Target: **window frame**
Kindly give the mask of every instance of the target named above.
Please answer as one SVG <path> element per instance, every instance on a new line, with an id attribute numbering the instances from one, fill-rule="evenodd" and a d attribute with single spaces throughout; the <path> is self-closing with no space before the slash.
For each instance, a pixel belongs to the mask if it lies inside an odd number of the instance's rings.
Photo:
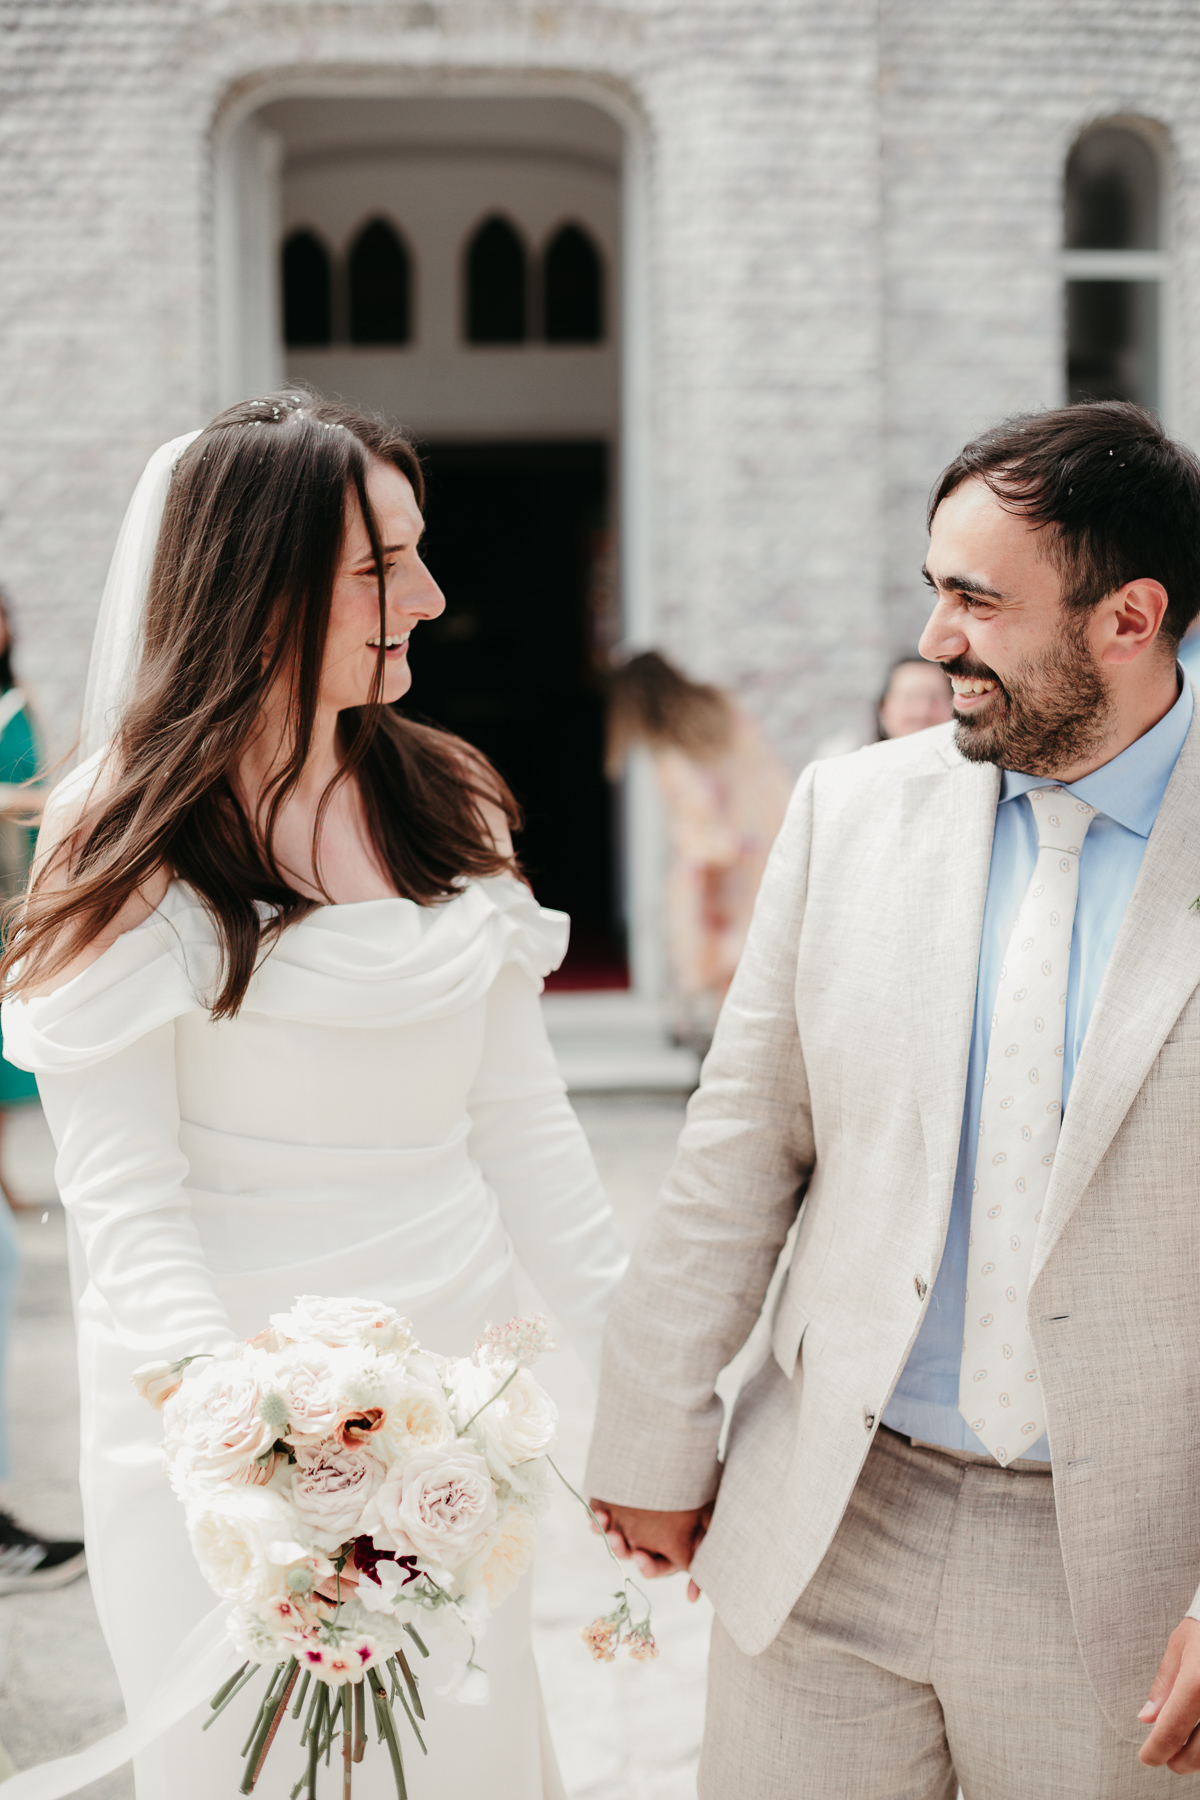
<path id="1" fill-rule="evenodd" d="M 1158 176 L 1158 248 L 1151 250 L 1059 249 L 1058 255 L 1062 333 L 1061 371 L 1065 399 L 1069 403 L 1068 375 L 1070 348 L 1067 332 L 1067 283 L 1072 282 L 1146 282 L 1155 284 L 1157 323 L 1157 415 L 1169 426 L 1175 405 L 1172 290 L 1173 257 L 1171 244 L 1172 184 L 1166 129 L 1154 120 L 1124 114 L 1094 118 L 1074 134 L 1062 160 L 1059 199 L 1060 240 L 1065 233 L 1068 167 L 1075 150 L 1087 138 L 1098 131 L 1120 131 L 1140 139 L 1155 158 Z"/>

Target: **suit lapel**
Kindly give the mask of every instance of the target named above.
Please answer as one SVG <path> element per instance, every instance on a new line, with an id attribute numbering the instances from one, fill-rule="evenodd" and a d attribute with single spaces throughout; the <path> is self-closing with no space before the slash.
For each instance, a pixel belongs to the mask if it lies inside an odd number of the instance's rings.
<path id="1" fill-rule="evenodd" d="M 901 824 L 905 852 L 915 858 L 905 889 L 907 916 L 904 936 L 910 984 L 911 1056 L 928 1162 L 930 1202 L 939 1249 L 950 1216 L 974 1012 L 980 942 L 1000 777 L 993 766 L 968 763 L 948 744 L 940 749 L 941 769 L 908 777 L 903 787 Z"/>
<path id="2" fill-rule="evenodd" d="M 1200 981 L 1200 913 L 1191 909 L 1200 887 L 1200 728 L 1193 720 L 1164 798 L 1089 1022 L 1067 1106 L 1031 1270 L 1031 1282 L 1036 1279 L 1152 1067 L 1164 1041 Z"/>

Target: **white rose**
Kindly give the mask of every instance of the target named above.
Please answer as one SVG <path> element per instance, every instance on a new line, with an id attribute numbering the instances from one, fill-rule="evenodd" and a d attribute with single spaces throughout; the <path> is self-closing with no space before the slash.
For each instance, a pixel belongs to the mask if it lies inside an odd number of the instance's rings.
<path id="1" fill-rule="evenodd" d="M 286 1410 L 288 1421 L 287 1438 L 294 1443 L 307 1439 L 316 1442 L 334 1435 L 347 1410 L 343 1386 L 346 1372 L 345 1359 L 320 1346 L 307 1346 L 303 1349 L 295 1347 L 274 1359 L 274 1375 L 277 1392 Z"/>
<path id="2" fill-rule="evenodd" d="M 406 1460 L 393 1465 L 376 1494 L 363 1524 L 383 1547 L 418 1557 L 419 1562 L 452 1572 L 485 1546 L 497 1522 L 497 1505 L 492 1479 L 485 1460 L 469 1447 L 454 1441 L 417 1450 Z"/>
<path id="3" fill-rule="evenodd" d="M 268 1453 L 275 1440 L 275 1430 L 262 1416 L 261 1358 L 249 1351 L 238 1358 L 203 1364 L 201 1372 L 187 1379 L 163 1407 L 165 1427 L 164 1447 L 176 1489 L 185 1495 L 229 1481 L 246 1480 L 256 1459 Z"/>
<path id="4" fill-rule="evenodd" d="M 457 1422 L 460 1432 L 475 1415 L 473 1429 L 481 1433 L 489 1465 L 498 1479 L 505 1481 L 520 1464 L 545 1455 L 553 1443 L 557 1422 L 557 1410 L 554 1402 L 526 1368 L 519 1369 L 496 1399 L 490 1399 L 503 1384 L 504 1373 L 463 1360 L 452 1364 L 448 1372 L 454 1399 Z"/>
<path id="5" fill-rule="evenodd" d="M 278 1490 L 244 1487 L 204 1496 L 187 1510 L 187 1525 L 194 1553 L 205 1580 L 222 1597 L 244 1605 L 258 1605 L 285 1585 L 284 1565 L 279 1556 L 281 1550 L 294 1548 L 298 1520 Z"/>
<path id="6" fill-rule="evenodd" d="M 299 1519 L 312 1540 L 327 1550 L 337 1550 L 346 1540 L 358 1535 L 364 1509 L 384 1479 L 384 1466 L 366 1446 L 346 1446 L 337 1438 L 297 1449 L 297 1463 L 292 1473 L 291 1498 Z"/>
<path id="7" fill-rule="evenodd" d="M 533 1514 L 522 1504 L 508 1504 L 501 1513 L 496 1538 L 468 1567 L 460 1570 L 457 1585 L 465 1590 L 472 1590 L 481 1583 L 489 1607 L 494 1609 L 511 1593 L 533 1560 L 537 1537 L 537 1526 Z"/>
<path id="8" fill-rule="evenodd" d="M 406 1369 L 403 1377 L 386 1396 L 384 1416 L 377 1443 L 372 1446 L 389 1466 L 405 1457 L 415 1449 L 452 1440 L 456 1434 L 444 1392 L 439 1381 L 413 1378 Z"/>
<path id="9" fill-rule="evenodd" d="M 298 1297 L 289 1312 L 271 1315 L 271 1323 L 281 1336 L 294 1340 L 315 1340 L 333 1348 L 352 1345 L 369 1346 L 379 1351 L 394 1350 L 402 1354 L 412 1343 L 410 1324 L 392 1308 L 377 1301 L 355 1298 L 329 1298 L 307 1295 Z"/>

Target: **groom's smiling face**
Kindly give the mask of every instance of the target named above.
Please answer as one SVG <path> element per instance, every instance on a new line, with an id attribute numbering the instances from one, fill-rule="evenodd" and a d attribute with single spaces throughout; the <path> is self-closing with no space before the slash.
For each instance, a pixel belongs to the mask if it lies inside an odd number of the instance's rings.
<path id="1" fill-rule="evenodd" d="M 1063 605 L 1063 575 L 1047 553 L 1047 531 L 1034 528 L 1019 513 L 1006 509 L 981 479 L 966 480 L 941 503 L 933 519 L 924 576 L 938 597 L 919 644 L 922 655 L 941 664 L 953 682 L 957 745 L 964 757 L 1042 776 L 1069 777 L 1072 770 L 1094 763 L 1111 729 L 1112 700 L 1105 670 L 1091 642 L 1092 615 Z"/>

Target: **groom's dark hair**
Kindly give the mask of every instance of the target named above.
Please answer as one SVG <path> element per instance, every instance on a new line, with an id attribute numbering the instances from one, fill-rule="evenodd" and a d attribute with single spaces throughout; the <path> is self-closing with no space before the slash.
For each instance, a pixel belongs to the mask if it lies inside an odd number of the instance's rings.
<path id="1" fill-rule="evenodd" d="M 1200 611 L 1200 462 L 1190 450 L 1169 438 L 1152 412 L 1126 401 L 1095 401 L 1006 419 L 966 445 L 940 476 L 929 502 L 928 524 L 943 501 L 970 477 L 982 478 L 1001 502 L 1048 530 L 1047 554 L 1064 575 L 1063 604 L 1086 611 L 1127 582 L 1140 577 L 1160 581 L 1170 600 L 1159 636 L 1173 649 Z"/>

